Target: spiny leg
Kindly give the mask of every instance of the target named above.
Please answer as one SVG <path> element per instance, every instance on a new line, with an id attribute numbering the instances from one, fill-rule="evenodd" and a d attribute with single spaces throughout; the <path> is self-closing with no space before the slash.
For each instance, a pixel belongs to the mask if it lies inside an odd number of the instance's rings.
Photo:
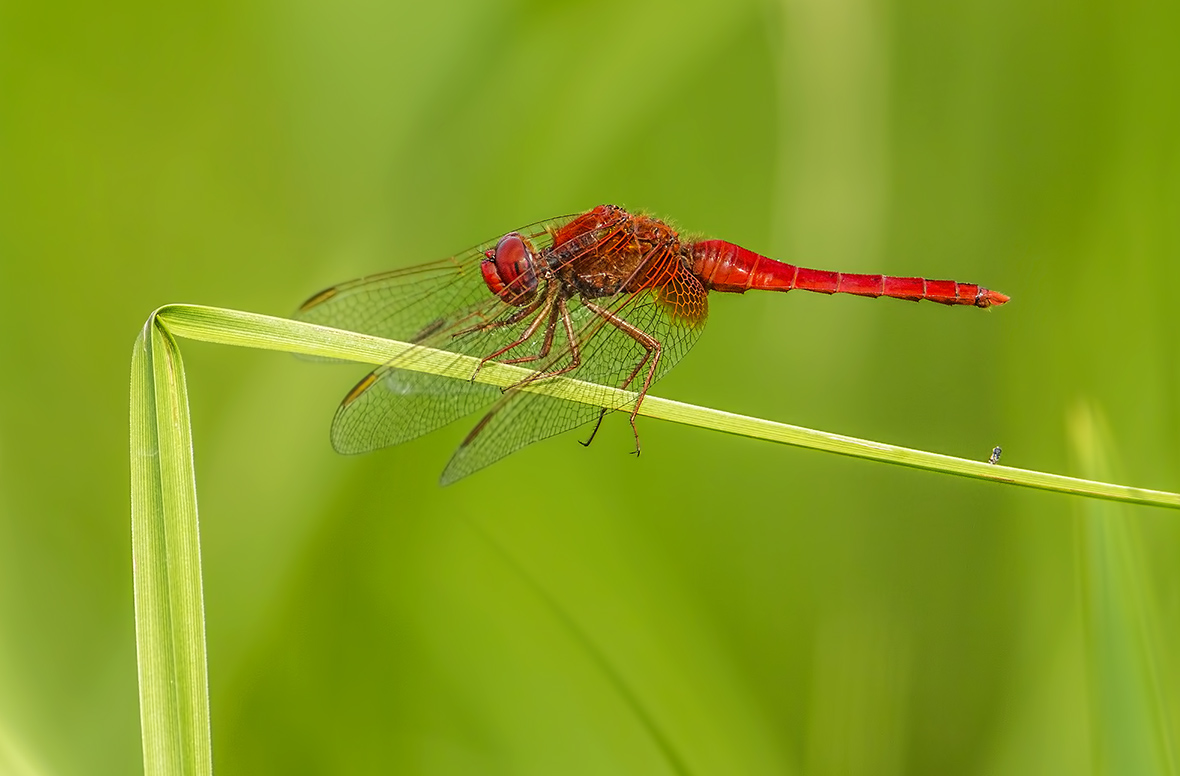
<path id="1" fill-rule="evenodd" d="M 549 319 L 543 347 L 546 353 L 551 342 L 555 325 L 556 309 L 554 305 L 555 292 L 550 292 L 542 301 L 530 306 L 529 310 L 516 313 L 503 321 L 493 321 L 476 328 L 471 331 L 484 331 L 514 324 L 522 320 L 529 314 L 536 313 L 535 317 L 517 339 L 496 351 L 481 358 L 471 378 L 473 382 L 485 364 L 490 361 L 524 343 L 534 335 L 544 320 Z M 518 363 L 543 358 L 544 354 L 506 361 L 502 363 Z"/>
<path id="2" fill-rule="evenodd" d="M 536 311 L 550 301 L 548 295 L 540 296 L 533 302 L 515 312 L 507 318 L 487 320 L 460 330 L 451 335 L 452 339 L 497 328 L 515 325 Z M 466 318 L 473 318 L 475 314 L 468 314 Z M 483 313 L 478 313 L 479 317 L 483 317 Z"/>
<path id="3" fill-rule="evenodd" d="M 633 273 L 623 285 L 629 285 L 641 271 L 650 268 L 649 264 L 655 256 L 657 261 L 668 260 L 672 258 L 668 251 L 666 244 L 661 243 L 652 247 L 644 256 Z M 589 438 L 584 442 L 579 442 L 584 446 L 589 446 L 598 432 L 608 409 L 603 408 L 600 412 L 594 428 Z M 642 368 L 647 359 L 652 354 L 649 348 L 645 355 L 627 379 L 620 387 L 626 388 Z M 632 425 L 636 438 L 638 453 L 638 437 L 633 412 L 632 417 Z M 645 385 L 650 386 L 651 379 L 650 375 Z M 634 334 L 619 326 L 630 335 L 634 337 Z M 614 325 L 619 325 L 614 321 L 610 321 Z M 652 365 L 653 374 L 656 365 Z M 599 309 L 595 309 L 596 314 Z M 642 339 L 639 344 L 643 344 Z M 645 390 L 643 395 L 647 395 Z M 636 413 L 638 408 L 637 402 Z"/>
<path id="4" fill-rule="evenodd" d="M 559 376 L 575 369 L 581 365 L 580 349 L 573 328 L 572 321 L 565 298 L 559 296 L 555 308 L 554 317 L 560 317 L 566 333 L 570 354 L 570 360 L 568 364 L 559 369 L 546 372 L 536 372 L 510 387 L 515 388 L 537 380 Z M 544 353 L 533 357 L 529 357 L 502 363 L 517 363 L 518 361 L 533 360 L 537 358 L 544 358 L 553 339 L 553 332 L 549 331 Z"/>
<path id="5" fill-rule="evenodd" d="M 581 363 L 580 351 L 574 331 L 566 300 L 563 296 L 558 296 L 555 309 L 562 321 L 569 342 L 570 352 L 570 363 L 557 371 L 542 373 L 534 373 L 515 384 L 504 389 L 505 392 L 518 388 L 528 383 L 541 379 L 558 376 L 577 368 Z M 484 416 L 469 433 L 459 447 L 465 447 L 471 444 L 489 423 L 499 410 L 501 405 L 497 405 Z"/>
<path id="6" fill-rule="evenodd" d="M 551 350 L 555 335 L 557 320 L 561 313 L 560 303 L 549 306 L 548 321 L 540 349 L 534 354 L 504 360 L 500 363 L 509 364 L 525 363 L 546 358 Z M 527 332 L 522 339 L 526 339 L 531 336 L 533 332 Z M 536 330 L 536 321 L 531 328 Z M 501 350 L 496 355 L 505 351 Z"/>
<path id="7" fill-rule="evenodd" d="M 601 426 L 603 420 L 607 411 L 604 407 L 599 412 L 597 420 L 591 434 L 587 440 L 583 442 L 579 439 L 579 443 L 585 447 L 588 447 L 596 436 Z"/>
<path id="8" fill-rule="evenodd" d="M 646 353 L 628 377 L 619 387 L 625 390 L 650 361 L 646 377 L 629 418 L 636 444 L 635 455 L 639 455 L 641 448 L 636 422 L 638 411 L 651 385 L 662 354 L 662 345 L 657 339 L 639 329 L 609 310 L 583 299 L 583 304 L 594 313 L 632 338 L 644 348 Z"/>

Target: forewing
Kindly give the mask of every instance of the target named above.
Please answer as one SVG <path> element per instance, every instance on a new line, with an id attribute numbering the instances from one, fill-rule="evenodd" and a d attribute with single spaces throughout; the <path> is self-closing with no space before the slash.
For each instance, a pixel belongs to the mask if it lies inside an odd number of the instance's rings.
<path id="1" fill-rule="evenodd" d="M 329 288 L 308 299 L 294 316 L 299 320 L 414 343 L 427 347 L 480 357 L 496 351 L 519 335 L 519 326 L 492 327 L 473 332 L 473 327 L 513 316 L 518 310 L 497 298 L 485 285 L 479 266 L 486 251 L 495 246 L 495 239 L 476 246 L 455 257 L 438 262 L 364 277 Z M 385 365 L 373 370 L 350 391 L 336 412 L 331 435 L 334 448 L 341 453 L 362 453 L 407 441 L 447 424 L 495 400 L 502 392 L 493 386 Z M 541 252 L 552 243 L 552 231 L 570 219 L 566 217 L 535 224 L 518 230 Z M 398 360 L 402 364 L 413 364 L 413 350 Z"/>
<path id="2" fill-rule="evenodd" d="M 489 240 L 446 260 L 376 274 L 349 281 L 321 291 L 303 303 L 293 317 L 311 323 L 405 341 L 418 342 L 434 341 L 436 348 L 475 316 L 494 315 L 497 307 L 508 308 L 488 290 L 479 268 L 486 251 L 495 247 L 497 240 Z M 569 220 L 568 216 L 531 225 L 517 231 L 530 239 L 539 252 L 552 244 L 552 232 Z"/>
<path id="3" fill-rule="evenodd" d="M 347 454 L 363 453 L 408 441 L 428 433 L 493 402 L 501 393 L 496 387 L 467 380 L 453 379 L 411 370 L 380 367 L 364 378 L 348 396 L 338 409 L 331 428 L 331 442 L 336 451 Z"/>

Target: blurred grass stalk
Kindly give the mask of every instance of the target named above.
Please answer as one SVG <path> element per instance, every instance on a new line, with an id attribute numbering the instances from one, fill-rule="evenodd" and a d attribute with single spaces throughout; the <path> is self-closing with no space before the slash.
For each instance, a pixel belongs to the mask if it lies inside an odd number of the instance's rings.
<path id="1" fill-rule="evenodd" d="M 131 381 L 131 480 L 134 583 L 142 732 L 145 774 L 210 774 L 212 763 L 197 502 L 188 407 L 183 366 L 175 335 L 210 342 L 378 364 L 393 362 L 413 349 L 414 361 L 406 367 L 469 380 L 478 360 L 355 333 L 245 312 L 193 305 L 168 305 L 152 314 L 134 345 Z M 647 396 L 640 414 L 729 433 L 912 467 L 1107 500 L 1180 508 L 1180 495 L 1028 471 L 893 446 L 733 414 Z M 596 386 L 591 391 L 578 381 L 558 378 L 527 386 L 527 390 L 576 401 L 598 400 L 624 411 L 634 404 L 635 394 Z M 508 388 L 530 373 L 527 369 L 491 363 L 479 372 L 478 381 Z M 1100 629 L 1108 613 L 1094 615 Z"/>
<path id="2" fill-rule="evenodd" d="M 1106 774 L 1177 774 L 1175 752 L 1171 737 L 1171 715 L 1163 690 L 1168 666 L 1160 663 L 1169 654 L 1161 648 L 1160 611 L 1151 592 L 1150 564 L 1141 542 L 1138 522 L 1128 516 L 1119 504 L 1092 500 L 1083 502 L 1079 522 L 1079 562 L 1088 671 L 1094 772 Z M 1070 414 L 1068 424 L 1073 451 L 1081 471 L 1092 477 L 1111 476 L 1112 438 L 1099 412 L 1089 403 L 1079 403 Z"/>

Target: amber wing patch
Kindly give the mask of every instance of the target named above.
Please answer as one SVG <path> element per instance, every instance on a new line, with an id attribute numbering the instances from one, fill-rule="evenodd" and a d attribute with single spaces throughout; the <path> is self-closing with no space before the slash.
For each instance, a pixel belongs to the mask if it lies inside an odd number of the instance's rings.
<path id="1" fill-rule="evenodd" d="M 703 326 L 707 317 L 707 292 L 702 284 L 683 263 L 677 262 L 672 277 L 656 288 L 656 298 L 665 308 L 673 319 L 682 324 L 696 328 Z"/>

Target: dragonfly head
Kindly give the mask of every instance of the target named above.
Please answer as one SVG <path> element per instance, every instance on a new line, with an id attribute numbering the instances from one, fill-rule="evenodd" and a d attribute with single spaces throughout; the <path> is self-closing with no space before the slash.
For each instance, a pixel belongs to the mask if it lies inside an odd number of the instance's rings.
<path id="1" fill-rule="evenodd" d="M 485 258 L 481 265 L 481 270 L 485 283 L 492 292 L 507 304 L 522 307 L 530 303 L 535 297 L 538 285 L 535 254 L 532 247 L 527 240 L 518 233 L 512 232 L 501 238 L 495 248 L 485 252 Z"/>

